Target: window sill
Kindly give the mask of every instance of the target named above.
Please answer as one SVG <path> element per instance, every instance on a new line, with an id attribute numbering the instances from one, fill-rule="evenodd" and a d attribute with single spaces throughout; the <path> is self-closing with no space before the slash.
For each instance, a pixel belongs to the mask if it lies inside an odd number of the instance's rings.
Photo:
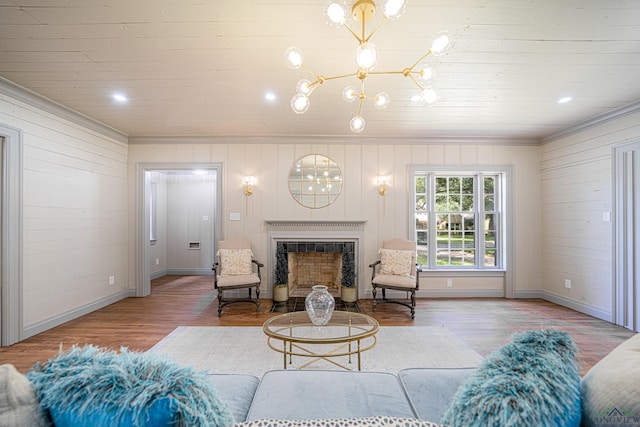
<path id="1" fill-rule="evenodd" d="M 453 276 L 464 277 L 478 276 L 493 277 L 502 277 L 506 275 L 506 271 L 502 269 L 489 270 L 467 269 L 455 269 L 443 270 L 445 269 L 432 270 L 422 267 L 423 269 L 421 273 L 422 276 L 439 277 L 449 277 Z"/>

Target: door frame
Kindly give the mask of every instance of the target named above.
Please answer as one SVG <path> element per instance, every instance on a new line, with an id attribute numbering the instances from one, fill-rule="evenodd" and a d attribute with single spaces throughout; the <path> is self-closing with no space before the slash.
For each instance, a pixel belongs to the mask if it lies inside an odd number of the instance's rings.
<path id="1" fill-rule="evenodd" d="M 150 227 L 150 205 L 149 201 L 150 189 L 150 181 L 147 177 L 148 172 L 170 170 L 191 170 L 198 169 L 216 171 L 215 197 L 214 223 L 214 236 L 221 236 L 222 230 L 222 184 L 223 176 L 222 163 L 136 163 L 136 211 L 135 215 L 136 263 L 135 279 L 136 283 L 135 296 L 140 297 L 148 296 L 151 292 L 150 255 L 149 233 Z M 217 240 L 213 238 L 214 246 Z"/>
<path id="2" fill-rule="evenodd" d="M 1 193 L 1 243 L 0 311 L 0 346 L 7 346 L 22 340 L 24 335 L 23 312 L 23 266 L 22 262 L 23 254 L 23 224 L 22 217 L 23 205 L 22 188 L 23 154 L 23 135 L 21 130 L 0 125 L 0 143 L 2 152 L 1 167 L 2 178 Z"/>
<path id="3" fill-rule="evenodd" d="M 638 249 L 640 245 L 640 198 L 638 194 L 640 187 L 640 139 L 628 143 L 613 147 L 613 195 L 614 221 L 612 273 L 613 277 L 612 318 L 614 323 L 636 332 L 640 331 L 640 276 L 634 261 L 640 257 Z"/>

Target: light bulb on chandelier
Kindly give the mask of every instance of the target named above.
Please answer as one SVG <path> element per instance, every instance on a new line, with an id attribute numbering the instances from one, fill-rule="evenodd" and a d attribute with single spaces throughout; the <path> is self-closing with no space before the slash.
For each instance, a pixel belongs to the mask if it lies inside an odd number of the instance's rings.
<path id="1" fill-rule="evenodd" d="M 351 7 L 351 17 L 360 28 L 352 28 L 347 22 L 349 15 L 343 2 L 335 0 L 328 0 L 323 8 L 328 25 L 337 27 L 344 26 L 358 41 L 355 58 L 357 67 L 355 72 L 328 77 L 314 72 L 304 64 L 302 52 L 298 47 L 290 47 L 285 52 L 285 60 L 288 67 L 293 69 L 304 68 L 313 75 L 314 80 L 301 79 L 296 86 L 296 92 L 291 101 L 292 109 L 298 114 L 303 114 L 310 108 L 310 96 L 318 86 L 329 80 L 354 77 L 361 81 L 361 89 L 357 90 L 354 86 L 347 86 L 342 93 L 343 99 L 348 102 L 360 100 L 357 114 L 351 120 L 350 129 L 357 134 L 365 129 L 365 121 L 361 114 L 365 99 L 372 100 L 376 108 L 384 110 L 390 103 L 390 96 L 384 92 L 380 92 L 374 97 L 368 96 L 364 88 L 365 81 L 369 76 L 387 74 L 400 74 L 408 78 L 420 89 L 420 93 L 412 96 L 411 100 L 415 103 L 431 107 L 438 101 L 439 95 L 432 86 L 424 86 L 425 82 L 433 80 L 436 71 L 428 64 L 417 65 L 430 55 L 438 56 L 443 54 L 451 43 L 447 32 L 438 33 L 432 40 L 429 50 L 412 65 L 397 71 L 373 71 L 377 65 L 379 56 L 376 46 L 369 41 L 384 21 L 396 19 L 403 15 L 406 9 L 406 0 L 387 0 L 383 2 L 382 16 L 367 35 L 365 24 L 371 20 L 377 12 L 374 0 L 356 0 Z"/>

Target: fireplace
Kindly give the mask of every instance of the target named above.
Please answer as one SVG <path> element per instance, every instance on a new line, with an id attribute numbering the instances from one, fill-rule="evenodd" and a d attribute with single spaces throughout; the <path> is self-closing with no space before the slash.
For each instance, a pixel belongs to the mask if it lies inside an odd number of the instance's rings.
<path id="1" fill-rule="evenodd" d="M 330 293 L 335 296 L 339 295 L 342 282 L 343 268 L 351 271 L 355 271 L 354 253 L 355 249 L 355 242 L 331 241 L 327 242 L 293 241 L 277 241 L 276 246 L 276 253 L 281 255 L 276 257 L 276 262 L 287 263 L 283 267 L 288 273 L 288 284 L 290 297 L 299 297 L 306 296 L 314 285 L 324 285 L 328 287 Z"/>
<path id="2" fill-rule="evenodd" d="M 267 264 L 267 276 L 271 292 L 274 282 L 274 273 L 277 262 L 287 262 L 289 297 L 302 297 L 307 295 L 315 284 L 326 285 L 334 296 L 338 296 L 340 292 L 343 268 L 347 268 L 355 274 L 355 283 L 359 290 L 362 274 L 363 256 L 362 252 L 363 230 L 365 221 L 276 221 L 267 221 L 269 244 L 269 256 Z"/>

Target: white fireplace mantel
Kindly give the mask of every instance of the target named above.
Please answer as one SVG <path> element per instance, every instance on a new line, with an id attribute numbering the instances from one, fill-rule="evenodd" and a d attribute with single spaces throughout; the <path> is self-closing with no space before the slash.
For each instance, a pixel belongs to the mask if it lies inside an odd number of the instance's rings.
<path id="1" fill-rule="evenodd" d="M 311 228 L 338 227 L 343 228 L 343 227 L 350 228 L 362 228 L 367 221 L 365 220 L 265 220 L 265 222 L 269 227 L 274 229 L 283 228 L 289 229 L 290 228 L 297 228 L 301 227 L 306 229 Z"/>
<path id="2" fill-rule="evenodd" d="M 277 242 L 284 241 L 322 241 L 327 242 L 334 241 L 355 242 L 356 282 L 359 294 L 363 291 L 362 280 L 363 276 L 364 256 L 363 252 L 364 244 L 364 226 L 367 220 L 265 220 L 269 242 L 268 246 L 269 258 L 267 264 L 267 274 L 270 293 L 273 287 L 273 275 Z"/>

